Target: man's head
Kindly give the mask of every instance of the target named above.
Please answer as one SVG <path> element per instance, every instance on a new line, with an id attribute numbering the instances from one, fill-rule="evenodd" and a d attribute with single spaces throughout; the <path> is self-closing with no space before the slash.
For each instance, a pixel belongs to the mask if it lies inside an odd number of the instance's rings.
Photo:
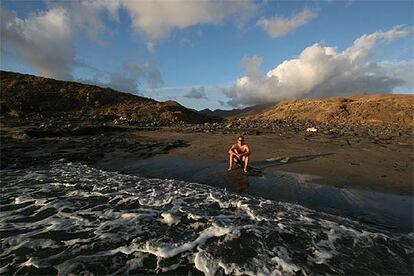
<path id="1" fill-rule="evenodd" d="M 237 142 L 239 145 L 243 145 L 244 143 L 244 137 L 240 135 L 239 137 L 238 135 Z"/>

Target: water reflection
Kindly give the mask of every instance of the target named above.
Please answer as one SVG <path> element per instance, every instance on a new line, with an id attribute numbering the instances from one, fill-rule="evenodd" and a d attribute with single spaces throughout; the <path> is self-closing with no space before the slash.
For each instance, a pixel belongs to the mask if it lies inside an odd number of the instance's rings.
<path id="1" fill-rule="evenodd" d="M 249 186 L 249 180 L 248 176 L 244 175 L 239 171 L 234 170 L 234 171 L 228 173 L 226 177 L 227 181 L 226 181 L 229 187 L 229 190 L 233 191 L 237 193 L 242 193 L 246 192 L 246 191 Z"/>

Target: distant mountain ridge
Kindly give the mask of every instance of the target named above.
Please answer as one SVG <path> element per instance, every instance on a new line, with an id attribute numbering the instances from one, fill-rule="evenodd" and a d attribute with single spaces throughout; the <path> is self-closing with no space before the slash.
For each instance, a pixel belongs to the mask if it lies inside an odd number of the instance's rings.
<path id="1" fill-rule="evenodd" d="M 245 108 L 240 109 L 236 109 L 226 110 L 218 109 L 212 110 L 207 108 L 199 111 L 200 113 L 211 116 L 222 118 L 244 117 L 248 115 L 252 115 L 260 112 L 273 105 L 274 103 L 270 104 L 266 104 L 250 106 Z"/>
<path id="2" fill-rule="evenodd" d="M 249 107 L 245 109 L 240 109 L 224 110 L 218 109 L 212 110 L 208 108 L 200 110 L 198 111 L 202 114 L 203 114 L 216 117 L 225 118 L 231 116 L 235 116 L 239 114 L 244 114 L 246 109 L 252 109 Z"/>
<path id="3" fill-rule="evenodd" d="M 17 116 L 42 116 L 46 117 L 57 116 L 70 116 L 74 117 L 85 116 L 89 117 L 104 116 L 135 121 L 155 121 L 174 122 L 183 121 L 187 123 L 197 123 L 212 122 L 218 120 L 184 107 L 178 103 L 173 101 L 159 102 L 152 99 L 117 91 L 110 88 L 104 88 L 93 85 L 83 84 L 75 82 L 63 81 L 11 72 L 4 71 L 0 71 L 0 92 L 1 114 L 7 113 Z"/>

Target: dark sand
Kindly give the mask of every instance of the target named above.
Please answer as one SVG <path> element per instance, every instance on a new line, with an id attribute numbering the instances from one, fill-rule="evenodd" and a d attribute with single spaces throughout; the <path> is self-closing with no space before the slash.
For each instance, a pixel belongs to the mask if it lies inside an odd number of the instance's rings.
<path id="1" fill-rule="evenodd" d="M 320 184 L 333 185 L 337 187 L 358 188 L 394 194 L 413 196 L 414 159 L 413 148 L 414 143 L 376 144 L 363 138 L 347 139 L 336 138 L 334 139 L 316 136 L 304 139 L 305 138 L 292 135 L 265 134 L 261 135 L 246 135 L 245 139 L 251 149 L 251 163 L 263 163 L 265 159 L 272 158 L 277 154 L 281 156 L 288 156 L 292 159 L 287 163 L 269 167 L 265 170 L 291 172 L 317 176 Z M 233 134 L 197 133 L 179 133 L 166 130 L 157 130 L 159 131 L 140 132 L 140 136 L 167 140 L 176 139 L 184 141 L 189 146 L 170 149 L 166 156 L 191 160 L 198 160 L 214 164 L 227 162 L 227 151 L 238 135 Z"/>

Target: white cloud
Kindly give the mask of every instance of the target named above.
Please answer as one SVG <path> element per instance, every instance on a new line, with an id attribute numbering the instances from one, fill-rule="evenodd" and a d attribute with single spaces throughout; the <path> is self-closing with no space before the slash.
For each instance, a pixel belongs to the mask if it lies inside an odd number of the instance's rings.
<path id="1" fill-rule="evenodd" d="M 380 31 L 367 35 L 365 34 L 360 37 L 354 41 L 353 45 L 345 50 L 344 54 L 349 56 L 352 61 L 359 60 L 367 59 L 371 57 L 371 53 L 370 49 L 372 49 L 379 40 L 383 40 L 389 42 L 402 37 L 412 34 L 413 28 L 405 28 L 401 26 L 396 26 L 386 32 Z"/>
<path id="2" fill-rule="evenodd" d="M 90 31 L 89 35 L 96 40 L 100 34 L 107 31 L 105 25 L 98 19 L 103 10 L 107 11 L 113 20 L 118 20 L 118 11 L 120 6 L 114 1 L 91 0 L 85 1 L 64 3 L 65 7 L 58 3 L 52 4 L 49 10 L 30 15 L 25 19 L 21 19 L 14 13 L 2 7 L 1 12 L 1 36 L 2 42 L 15 52 L 19 58 L 41 76 L 65 80 L 73 80 L 72 69 L 76 67 L 90 69 L 101 75 L 107 75 L 110 83 L 101 81 L 97 78 L 93 80 L 80 79 L 84 82 L 92 82 L 122 91 L 137 93 L 140 82 L 146 82 L 150 88 L 157 88 L 163 86 L 163 77 L 154 62 L 146 61 L 140 66 L 128 61 L 124 63 L 122 68 L 116 72 L 104 73 L 85 64 L 75 61 L 75 49 L 73 45 L 73 31 L 77 26 L 82 25 Z M 4 47 L 2 43 L 2 55 L 7 54 Z"/>
<path id="3" fill-rule="evenodd" d="M 2 7 L 1 12 L 1 38 L 4 43 L 11 46 L 22 60 L 36 71 L 43 76 L 67 80 L 72 79 L 72 66 L 76 65 L 74 48 L 72 44 L 72 30 L 68 13 L 64 8 L 54 8 L 47 11 L 31 15 L 25 19 L 18 18 L 15 13 L 9 11 Z"/>
<path id="4" fill-rule="evenodd" d="M 246 18 L 256 11 L 256 6 L 252 3 L 246 0 L 236 1 L 188 1 L 184 0 L 170 1 L 157 0 L 149 1 L 140 1 L 122 0 L 123 7 L 128 11 L 131 18 L 133 27 L 136 32 L 144 37 L 144 39 L 151 42 L 155 42 L 168 37 L 171 32 L 176 29 L 182 29 L 200 24 L 219 24 L 229 18 L 235 18 L 242 20 Z"/>
<path id="5" fill-rule="evenodd" d="M 316 17 L 317 15 L 316 13 L 308 9 L 304 9 L 304 10 L 297 14 L 291 18 L 279 17 L 275 17 L 270 19 L 262 18 L 257 21 L 257 25 L 262 27 L 270 37 L 274 38 L 282 37 L 287 34 L 292 32 L 299 27 L 307 23 Z"/>
<path id="6" fill-rule="evenodd" d="M 188 93 L 183 96 L 187 98 L 198 99 L 207 99 L 206 93 L 205 92 L 205 88 L 202 86 L 198 88 L 191 88 L 191 89 Z"/>
<path id="7" fill-rule="evenodd" d="M 236 106 L 248 105 L 271 102 L 287 98 L 318 97 L 341 95 L 362 91 L 368 92 L 390 92 L 397 87 L 405 85 L 404 76 L 393 70 L 394 74 L 390 73 L 390 65 L 387 71 L 383 66 L 384 64 L 376 63 L 369 61 L 372 54 L 371 50 L 378 43 L 382 41 L 388 42 L 411 33 L 413 29 L 397 26 L 386 32 L 379 31 L 369 35 L 364 35 L 354 41 L 352 46 L 339 53 L 335 47 L 324 47 L 318 44 L 314 44 L 304 49 L 297 58 L 285 61 L 263 75 L 256 75 L 259 71 L 256 67 L 260 64 L 257 57 L 252 58 L 253 62 L 247 62 L 247 64 L 253 64 L 255 74 L 252 74 L 251 66 L 246 68 L 247 74 L 236 81 L 232 88 L 223 91 L 230 99 L 229 104 Z M 246 58 L 241 62 L 246 65 Z"/>
<path id="8" fill-rule="evenodd" d="M 199 1 L 177 0 L 172 1 L 158 0 L 143 0 L 139 1 L 129 0 L 81 0 L 83 1 L 53 2 L 48 6 L 55 7 L 64 7 L 69 13 L 74 25 L 87 33 L 91 39 L 101 44 L 105 43 L 102 35 L 112 32 L 105 24 L 103 16 L 106 12 L 113 21 L 119 21 L 119 14 L 121 10 L 125 11 L 129 16 L 131 20 L 131 27 L 141 41 L 145 42 L 148 50 L 151 53 L 155 52 L 157 42 L 168 37 L 172 31 L 179 30 L 202 24 L 218 25 L 227 20 L 232 20 L 238 25 L 256 12 L 257 6 L 248 0 L 228 1 Z"/>
<path id="9" fill-rule="evenodd" d="M 51 6 L 63 7 L 70 11 L 71 16 L 76 26 L 85 30 L 89 35 L 93 39 L 100 42 L 100 35 L 109 32 L 102 18 L 103 12 L 107 12 L 112 20 L 119 21 L 119 13 L 121 9 L 127 12 L 131 20 L 131 26 L 141 40 L 147 43 L 148 52 L 154 52 L 156 43 L 160 40 L 167 38 L 172 31 L 186 28 L 202 24 L 210 24 L 215 25 L 223 23 L 226 20 L 234 20 L 236 24 L 244 21 L 257 11 L 257 6 L 248 0 L 228 1 L 199 1 L 177 0 L 172 1 L 160 0 L 82 0 L 56 3 L 52 2 Z"/>

